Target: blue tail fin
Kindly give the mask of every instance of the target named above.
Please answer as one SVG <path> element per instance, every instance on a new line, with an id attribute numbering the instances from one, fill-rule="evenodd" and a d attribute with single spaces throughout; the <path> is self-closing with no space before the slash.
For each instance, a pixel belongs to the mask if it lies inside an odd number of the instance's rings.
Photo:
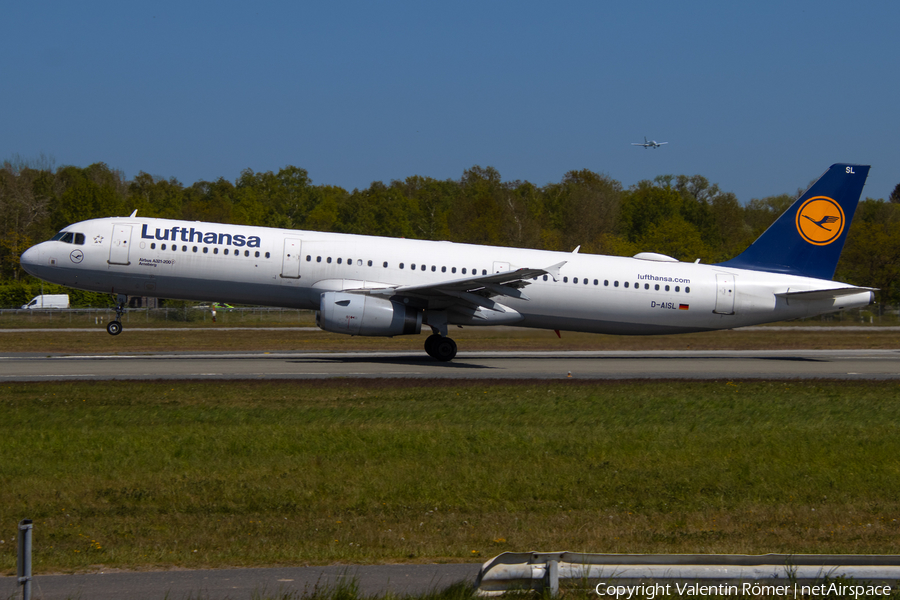
<path id="1" fill-rule="evenodd" d="M 870 167 L 865 165 L 834 164 L 818 180 L 747 249 L 735 258 L 719 264 L 727 267 L 792 274 L 823 279 L 832 279 Z"/>

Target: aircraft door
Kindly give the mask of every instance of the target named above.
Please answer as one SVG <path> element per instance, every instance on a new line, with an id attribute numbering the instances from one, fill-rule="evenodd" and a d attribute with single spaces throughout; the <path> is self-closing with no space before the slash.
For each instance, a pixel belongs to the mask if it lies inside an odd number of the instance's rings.
<path id="1" fill-rule="evenodd" d="M 285 238 L 284 241 L 281 278 L 290 279 L 300 279 L 301 250 L 301 240 L 296 238 Z"/>
<path id="2" fill-rule="evenodd" d="M 130 265 L 129 257 L 130 241 L 132 230 L 132 225 L 121 225 L 117 224 L 113 226 L 112 238 L 110 249 L 109 264 L 126 265 Z"/>
<path id="3" fill-rule="evenodd" d="M 731 315 L 735 313 L 734 308 L 734 295 L 735 285 L 734 276 L 730 274 L 716 273 L 717 286 L 716 305 L 714 312 L 718 314 Z"/>
<path id="4" fill-rule="evenodd" d="M 493 264 L 493 274 L 504 272 L 510 271 L 510 262 L 503 262 L 495 261 Z"/>

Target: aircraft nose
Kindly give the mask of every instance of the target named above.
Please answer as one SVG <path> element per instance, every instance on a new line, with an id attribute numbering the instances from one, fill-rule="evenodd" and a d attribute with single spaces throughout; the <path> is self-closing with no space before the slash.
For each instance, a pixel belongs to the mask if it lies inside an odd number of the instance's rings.
<path id="1" fill-rule="evenodd" d="M 25 271 L 32 275 L 36 276 L 37 267 L 41 264 L 41 249 L 37 246 L 33 246 L 21 254 L 20 259 L 20 264 Z"/>

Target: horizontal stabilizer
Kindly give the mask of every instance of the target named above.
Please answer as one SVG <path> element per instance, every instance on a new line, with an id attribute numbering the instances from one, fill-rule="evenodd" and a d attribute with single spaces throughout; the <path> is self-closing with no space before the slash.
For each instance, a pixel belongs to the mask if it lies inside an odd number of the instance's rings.
<path id="1" fill-rule="evenodd" d="M 839 288 L 820 290 L 812 290 L 776 293 L 775 296 L 791 300 L 811 300 L 836 299 L 844 296 L 867 292 L 873 292 L 878 290 L 876 288 L 858 287 L 846 287 L 844 288 Z"/>

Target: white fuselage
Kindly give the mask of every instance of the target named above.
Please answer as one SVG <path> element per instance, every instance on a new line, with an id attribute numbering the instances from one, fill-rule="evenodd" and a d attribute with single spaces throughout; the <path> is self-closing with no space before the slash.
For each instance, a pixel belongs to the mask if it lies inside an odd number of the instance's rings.
<path id="1" fill-rule="evenodd" d="M 37 245 L 22 255 L 22 265 L 36 277 L 80 289 L 115 294 L 253 304 L 318 310 L 322 292 L 429 284 L 522 268 L 542 268 L 565 261 L 556 280 L 547 275 L 539 276 L 522 289 L 529 299 L 507 298 L 499 301 L 519 314 L 518 326 L 615 334 L 661 334 L 729 328 L 802 317 L 871 304 L 872 292 L 864 289 L 835 298 L 792 300 L 775 294 L 848 287 L 828 280 L 692 263 L 354 235 L 133 217 L 95 219 L 74 224 L 62 230 L 83 235 L 83 245 L 52 240 Z"/>

